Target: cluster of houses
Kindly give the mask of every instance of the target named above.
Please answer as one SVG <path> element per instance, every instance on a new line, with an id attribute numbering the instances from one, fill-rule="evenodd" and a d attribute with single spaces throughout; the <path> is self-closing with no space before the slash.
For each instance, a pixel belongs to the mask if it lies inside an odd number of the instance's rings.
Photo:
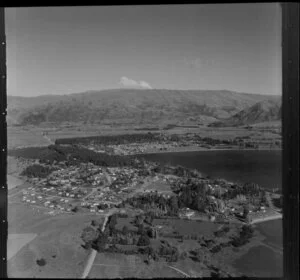
<path id="1" fill-rule="evenodd" d="M 70 212 L 76 207 L 86 208 L 91 212 L 103 212 L 103 209 L 111 207 L 118 204 L 129 194 L 138 187 L 142 180 L 138 174 L 138 170 L 130 168 L 102 168 L 89 163 L 71 167 L 63 166 L 52 172 L 46 179 L 35 178 L 31 179 L 32 187 L 24 191 L 22 201 L 26 203 L 34 204 L 56 210 Z"/>

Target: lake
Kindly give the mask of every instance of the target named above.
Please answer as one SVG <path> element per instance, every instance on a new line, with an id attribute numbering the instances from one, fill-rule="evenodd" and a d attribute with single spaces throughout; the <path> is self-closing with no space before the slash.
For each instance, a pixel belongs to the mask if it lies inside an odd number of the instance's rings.
<path id="1" fill-rule="evenodd" d="M 267 151 L 247 150 L 241 151 L 222 150 L 218 151 L 184 152 L 174 153 L 163 153 L 143 155 L 146 159 L 172 165 L 181 165 L 185 167 L 199 170 L 200 172 L 213 178 L 223 178 L 230 181 L 243 183 L 250 182 L 254 182 L 268 189 L 277 188 L 281 188 L 281 151 Z M 251 249 L 244 255 L 234 263 L 236 269 L 247 276 L 262 277 L 281 277 L 283 272 L 282 235 L 282 219 L 262 223 L 255 226 L 258 231 L 265 236 L 264 245 L 257 246 Z"/>
<path id="2" fill-rule="evenodd" d="M 281 151 L 277 150 L 265 150 L 261 151 L 255 150 L 234 150 L 222 150 L 218 151 L 204 151 L 194 152 L 162 153 L 142 155 L 147 159 L 156 161 L 167 164 L 176 165 L 181 165 L 188 168 L 197 169 L 205 175 L 215 178 L 222 178 L 236 182 L 254 182 L 268 189 L 277 188 L 281 188 Z"/>

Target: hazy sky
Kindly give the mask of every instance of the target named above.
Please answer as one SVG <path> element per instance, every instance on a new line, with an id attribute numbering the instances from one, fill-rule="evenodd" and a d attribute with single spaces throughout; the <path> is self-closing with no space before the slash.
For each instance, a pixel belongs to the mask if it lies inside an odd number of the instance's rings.
<path id="1" fill-rule="evenodd" d="M 5 9 L 6 19 L 8 88 L 8 95 L 31 96 L 46 94 L 64 94 L 92 90 L 127 87 L 181 89 L 225 89 L 243 92 L 269 94 L 281 94 L 281 12 L 279 4 L 223 4 L 201 5 L 122 6 L 118 7 L 76 7 L 10 8 Z"/>

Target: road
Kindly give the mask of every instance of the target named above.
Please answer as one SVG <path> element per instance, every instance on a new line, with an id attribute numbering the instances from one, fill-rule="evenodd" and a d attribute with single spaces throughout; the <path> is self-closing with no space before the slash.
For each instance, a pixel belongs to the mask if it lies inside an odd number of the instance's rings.
<path id="1" fill-rule="evenodd" d="M 190 276 L 181 270 L 175 267 L 167 265 L 167 267 L 171 268 L 175 270 L 183 275 L 187 277 L 192 277 Z"/>
<path id="2" fill-rule="evenodd" d="M 97 254 L 97 251 L 93 249 L 92 249 L 87 261 L 87 262 L 84 269 L 83 273 L 81 277 L 81 279 L 85 279 L 89 274 L 92 267 L 94 263 L 95 258 Z M 116 210 L 117 209 L 111 209 L 106 215 L 101 229 L 102 233 L 105 229 L 105 227 L 107 223 L 109 216 L 113 214 Z"/>

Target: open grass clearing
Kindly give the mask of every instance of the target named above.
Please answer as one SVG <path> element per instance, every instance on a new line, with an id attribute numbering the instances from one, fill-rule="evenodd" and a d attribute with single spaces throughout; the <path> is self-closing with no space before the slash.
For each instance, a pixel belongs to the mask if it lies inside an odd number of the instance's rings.
<path id="1" fill-rule="evenodd" d="M 8 235 L 7 248 L 7 259 L 9 260 L 20 250 L 27 244 L 33 240 L 37 235 L 36 234 L 32 234 L 29 233 L 25 234 L 10 234 Z"/>
<path id="2" fill-rule="evenodd" d="M 158 181 L 154 181 L 147 185 L 147 188 L 144 190 L 152 191 L 156 191 L 160 193 L 173 193 L 171 189 L 171 188 L 170 184 L 167 183 L 162 180 L 156 180 Z"/>
<path id="3" fill-rule="evenodd" d="M 8 149 L 13 149 L 18 147 L 37 146 L 45 146 L 49 145 L 49 141 L 45 138 L 43 136 L 41 132 L 33 128 L 19 127 L 8 127 L 7 131 L 8 145 Z"/>
<path id="4" fill-rule="evenodd" d="M 88 278 L 147 278 L 164 277 L 168 278 L 183 277 L 179 273 L 166 266 L 164 262 L 153 262 L 148 265 L 144 263 L 142 258 L 138 256 L 133 255 L 129 255 L 108 253 L 101 253 L 96 256 L 94 264 Z"/>
<path id="5" fill-rule="evenodd" d="M 7 175 L 7 182 L 8 188 L 9 190 L 14 188 L 23 184 L 23 180 L 22 180 L 19 178 L 11 175 Z"/>
<path id="6" fill-rule="evenodd" d="M 102 220 L 103 218 L 98 215 L 84 214 L 64 214 L 56 216 L 50 216 L 43 213 L 43 211 L 34 210 L 29 206 L 22 204 L 11 203 L 8 208 L 9 226 L 9 233 L 25 233 L 36 234 L 36 238 L 20 249 L 8 262 L 8 273 L 9 277 L 27 277 L 31 278 L 35 277 L 42 278 L 76 278 L 81 276 L 88 252 L 81 247 L 82 242 L 81 237 L 82 231 L 86 226 L 90 225 L 93 219 Z M 46 266 L 40 266 L 35 262 L 40 259 L 45 259 Z"/>
<path id="7" fill-rule="evenodd" d="M 117 230 L 122 230 L 124 226 L 127 226 L 129 230 L 137 231 L 137 227 L 134 225 L 133 224 L 134 218 L 130 217 L 126 218 L 119 218 L 121 217 L 117 218 L 117 222 L 116 227 Z"/>
<path id="8" fill-rule="evenodd" d="M 167 229 L 178 232 L 178 234 L 183 235 L 189 235 L 197 233 L 198 234 L 205 235 L 212 235 L 214 231 L 218 229 L 219 225 L 211 222 L 196 221 L 192 220 L 174 219 L 154 219 L 153 224 L 158 226 L 161 225 L 162 227 L 162 233 L 164 230 L 164 226 Z"/>

